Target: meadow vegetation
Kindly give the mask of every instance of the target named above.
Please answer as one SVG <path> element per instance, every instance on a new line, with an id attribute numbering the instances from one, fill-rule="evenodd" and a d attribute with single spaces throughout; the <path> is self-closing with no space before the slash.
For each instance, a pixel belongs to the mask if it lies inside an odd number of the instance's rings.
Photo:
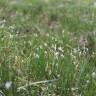
<path id="1" fill-rule="evenodd" d="M 12 82 L 11 88 L 2 88 L 2 90 L 6 96 L 96 96 L 96 4 L 95 0 L 0 0 L 0 85 L 4 84 L 7 82 Z M 38 82 L 47 80 L 53 80 L 52 82 L 42 83 L 30 85 L 30 83 Z M 27 87 L 20 88 L 21 86 L 25 86 L 27 83 Z"/>

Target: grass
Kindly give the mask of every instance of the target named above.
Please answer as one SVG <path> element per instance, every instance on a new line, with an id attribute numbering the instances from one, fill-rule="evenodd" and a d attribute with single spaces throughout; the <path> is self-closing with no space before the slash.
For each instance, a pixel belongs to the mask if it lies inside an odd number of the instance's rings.
<path id="1" fill-rule="evenodd" d="M 8 0 L 8 1 L 4 0 L 0 2 L 0 84 L 2 84 L 11 81 L 12 85 L 10 89 L 2 88 L 2 90 L 6 96 L 95 96 L 96 92 L 96 54 L 96 5 L 94 0 L 68 0 L 70 1 L 64 0 L 59 1 L 57 0 L 48 0 L 48 2 L 36 0 Z M 41 83 L 31 86 L 30 83 L 39 82 L 49 80 L 54 80 L 57 79 L 59 80 L 49 83 Z M 25 89 L 18 90 L 19 87 L 27 85 L 25 84 L 29 84 Z"/>

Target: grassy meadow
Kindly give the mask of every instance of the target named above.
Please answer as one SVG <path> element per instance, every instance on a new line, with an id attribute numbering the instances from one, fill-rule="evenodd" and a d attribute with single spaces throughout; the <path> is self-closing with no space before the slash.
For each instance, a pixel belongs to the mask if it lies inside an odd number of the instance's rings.
<path id="1" fill-rule="evenodd" d="M 7 96 L 96 96 L 96 1 L 94 0 L 0 0 L 0 86 L 1 86 L 0 90 Z M 11 87 L 9 87 L 11 83 Z"/>

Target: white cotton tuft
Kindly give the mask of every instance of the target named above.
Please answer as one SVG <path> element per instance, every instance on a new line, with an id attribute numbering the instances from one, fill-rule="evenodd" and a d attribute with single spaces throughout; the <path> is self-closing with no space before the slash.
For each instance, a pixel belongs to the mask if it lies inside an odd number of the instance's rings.
<path id="1" fill-rule="evenodd" d="M 12 83 L 13 82 L 9 81 L 5 83 L 5 88 L 8 89 L 11 87 Z"/>

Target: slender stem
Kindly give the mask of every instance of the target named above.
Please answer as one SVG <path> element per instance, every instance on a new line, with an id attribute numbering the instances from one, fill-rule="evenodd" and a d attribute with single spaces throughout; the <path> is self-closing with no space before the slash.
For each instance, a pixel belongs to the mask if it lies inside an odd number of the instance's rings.
<path id="1" fill-rule="evenodd" d="M 34 82 L 27 84 L 23 86 L 17 88 L 17 90 L 20 90 L 25 88 L 31 86 L 39 84 L 47 83 L 51 83 L 59 80 L 60 79 L 54 79 L 52 80 L 47 80 Z"/>

